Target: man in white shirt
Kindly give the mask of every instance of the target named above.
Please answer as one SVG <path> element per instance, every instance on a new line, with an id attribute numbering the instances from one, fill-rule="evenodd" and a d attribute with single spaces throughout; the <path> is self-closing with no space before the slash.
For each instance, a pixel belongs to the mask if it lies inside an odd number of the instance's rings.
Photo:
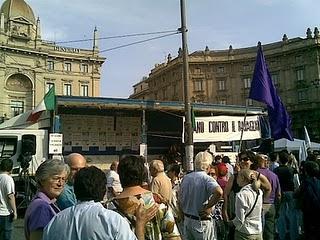
<path id="1" fill-rule="evenodd" d="M 119 175 L 117 172 L 118 165 L 118 161 L 113 161 L 110 167 L 110 171 L 107 174 L 107 188 L 108 190 L 107 195 L 108 199 L 109 199 L 116 196 L 123 191 L 120 181 Z"/>
<path id="2" fill-rule="evenodd" d="M 13 227 L 12 221 L 17 219 L 17 214 L 15 198 L 15 187 L 13 178 L 10 175 L 13 167 L 13 163 L 11 159 L 7 158 L 1 161 L 0 166 L 0 239 L 9 240 L 11 239 L 11 235 Z"/>

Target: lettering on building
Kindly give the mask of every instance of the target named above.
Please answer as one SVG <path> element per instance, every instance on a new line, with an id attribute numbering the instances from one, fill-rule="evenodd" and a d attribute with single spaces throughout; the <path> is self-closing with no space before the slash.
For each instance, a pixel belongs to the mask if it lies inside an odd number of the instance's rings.
<path id="1" fill-rule="evenodd" d="M 54 46 L 54 50 L 56 51 L 65 52 L 76 53 L 80 53 L 80 49 L 76 48 L 62 47 L 58 46 Z"/>

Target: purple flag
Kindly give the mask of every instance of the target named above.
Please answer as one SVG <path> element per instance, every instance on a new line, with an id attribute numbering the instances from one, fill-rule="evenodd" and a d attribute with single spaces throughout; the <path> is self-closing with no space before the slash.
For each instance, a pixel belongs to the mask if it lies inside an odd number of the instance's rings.
<path id="1" fill-rule="evenodd" d="M 266 104 L 268 109 L 268 113 L 271 131 L 271 136 L 276 140 L 281 138 L 285 138 L 289 140 L 293 141 L 291 129 L 291 119 L 286 110 L 279 96 L 278 96 L 275 88 L 265 60 L 264 55 L 262 51 L 261 43 L 259 42 L 258 50 L 255 67 L 251 84 L 251 90 L 250 88 L 249 98 Z"/>

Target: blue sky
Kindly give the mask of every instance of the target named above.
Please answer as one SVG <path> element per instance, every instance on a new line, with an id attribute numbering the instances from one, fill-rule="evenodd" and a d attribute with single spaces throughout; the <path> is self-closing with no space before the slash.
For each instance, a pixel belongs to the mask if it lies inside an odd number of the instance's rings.
<path id="1" fill-rule="evenodd" d="M 263 44 L 280 41 L 285 32 L 289 38 L 300 37 L 306 38 L 306 30 L 309 26 L 313 32 L 315 26 L 320 29 L 317 11 L 320 7 L 320 0 L 205 0 L 186 0 L 187 12 L 188 42 L 189 52 L 203 50 L 207 46 L 212 50 L 226 49 L 231 45 L 236 48 L 255 46 L 259 40 Z M 100 37 L 106 37 L 130 34 L 172 30 L 180 28 L 180 0 L 50 0 L 25 0 L 32 8 L 36 16 L 40 17 L 41 23 L 42 39 L 57 41 L 65 41 L 92 38 L 94 26 L 98 27 Z M 150 73 L 155 64 L 164 62 L 169 52 L 174 58 L 181 44 L 181 36 L 177 34 L 172 36 L 128 47 L 102 53 L 106 60 L 103 67 L 101 86 L 101 95 L 107 97 L 118 97 L 127 98 L 133 91 L 132 86 Z M 154 36 L 149 36 L 102 40 L 98 43 L 101 51 L 107 49 L 149 38 Z M 63 46 L 91 48 L 93 43 L 71 43 Z"/>

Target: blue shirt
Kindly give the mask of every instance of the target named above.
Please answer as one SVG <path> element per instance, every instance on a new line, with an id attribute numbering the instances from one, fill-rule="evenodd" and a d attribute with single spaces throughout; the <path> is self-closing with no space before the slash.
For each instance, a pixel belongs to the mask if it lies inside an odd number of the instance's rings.
<path id="1" fill-rule="evenodd" d="M 180 195 L 179 197 L 183 213 L 191 215 L 198 217 L 199 215 L 199 211 L 203 209 L 204 204 L 206 204 L 213 193 L 216 187 L 219 187 L 219 185 L 213 178 L 208 175 L 203 171 L 198 171 L 187 174 L 183 179 L 180 186 Z"/>
<path id="2" fill-rule="evenodd" d="M 62 192 L 57 199 L 56 203 L 61 210 L 62 210 L 69 207 L 76 205 L 77 201 L 76 197 L 74 193 L 74 189 L 73 185 L 71 185 L 67 183 L 67 185 L 66 183 Z"/>
<path id="3" fill-rule="evenodd" d="M 104 208 L 101 203 L 92 201 L 80 202 L 76 205 L 68 208 L 62 211 L 53 218 L 44 230 L 42 240 L 59 240 L 64 239 L 73 240 L 92 239 L 96 240 L 101 239 L 134 240 L 137 239 L 135 235 L 131 230 L 128 221 L 116 212 Z"/>

